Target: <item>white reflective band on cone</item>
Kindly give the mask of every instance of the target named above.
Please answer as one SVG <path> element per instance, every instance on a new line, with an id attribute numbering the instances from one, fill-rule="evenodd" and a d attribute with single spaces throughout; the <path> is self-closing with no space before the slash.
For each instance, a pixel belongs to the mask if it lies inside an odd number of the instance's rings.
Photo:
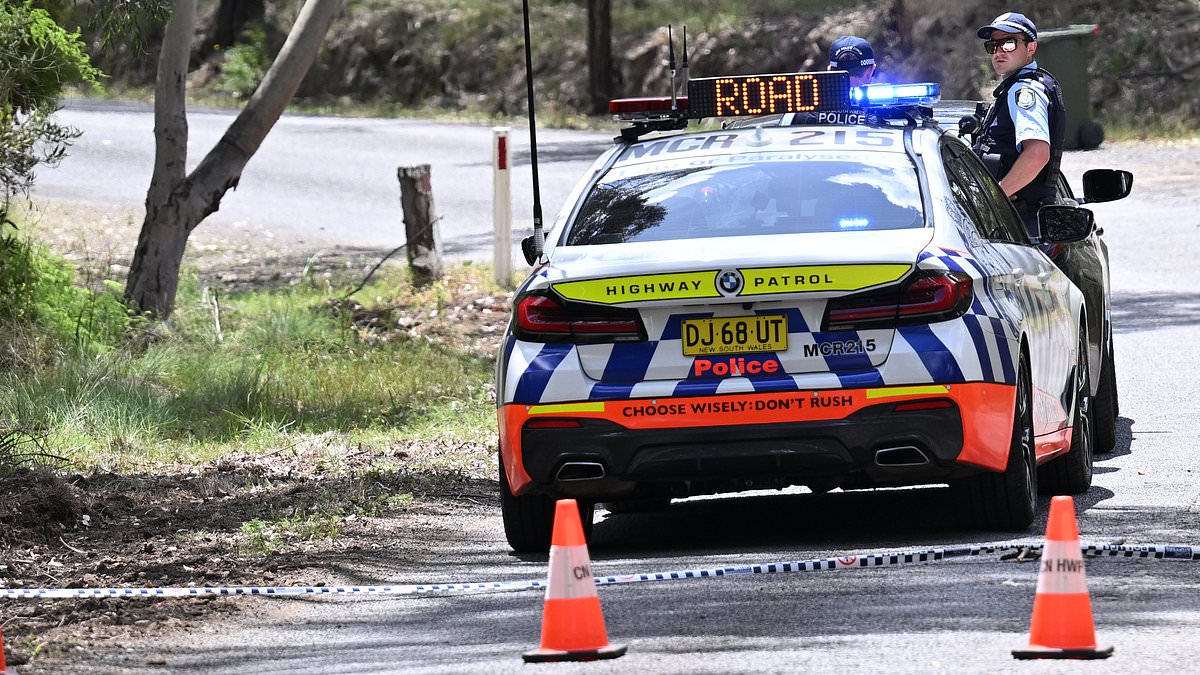
<path id="1" fill-rule="evenodd" d="M 549 558 L 549 583 L 546 594 L 546 599 L 568 599 L 592 597 L 597 596 L 595 582 L 586 545 L 578 546 L 552 546 Z"/>
<path id="2" fill-rule="evenodd" d="M 1076 542 L 1047 540 L 1041 560 L 1036 593 L 1041 594 L 1088 594 L 1080 545 Z"/>

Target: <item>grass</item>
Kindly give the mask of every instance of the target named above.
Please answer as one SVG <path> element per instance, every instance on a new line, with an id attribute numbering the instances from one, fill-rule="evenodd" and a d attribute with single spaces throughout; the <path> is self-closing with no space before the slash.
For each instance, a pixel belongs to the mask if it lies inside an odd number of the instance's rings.
<path id="1" fill-rule="evenodd" d="M 77 469 L 120 471 L 168 463 L 200 464 L 232 451 L 257 452 L 282 448 L 301 440 L 333 433 L 341 445 L 384 446 L 399 439 L 477 440 L 494 437 L 494 409 L 489 397 L 493 360 L 434 340 L 394 334 L 365 335 L 346 314 L 333 311 L 327 301 L 341 292 L 323 282 L 231 294 L 220 298 L 221 329 L 218 334 L 211 295 L 186 273 L 170 323 L 103 351 L 69 348 L 50 350 L 34 345 L 37 331 L 28 331 L 6 347 L 16 354 L 25 351 L 25 342 L 51 354 L 0 373 L 0 432 L 13 428 L 39 437 L 45 453 L 69 457 Z M 403 271 L 387 272 L 354 297 L 373 304 L 403 308 L 436 307 L 449 301 L 453 285 L 467 283 L 485 289 L 491 286 L 488 269 L 478 266 L 452 267 L 446 280 L 426 290 L 412 290 Z"/>
<path id="2" fill-rule="evenodd" d="M 271 521 L 256 519 L 244 523 L 241 527 L 241 533 L 245 545 L 252 553 L 265 554 L 279 551 L 293 543 L 312 541 L 318 539 L 336 539 L 341 530 L 340 517 L 331 515 L 311 515 L 300 517 L 287 517 Z"/>
<path id="3" fill-rule="evenodd" d="M 1101 121 L 1104 127 L 1106 140 L 1117 141 L 1174 140 L 1200 139 L 1200 124 L 1197 120 L 1157 116 L 1148 120 L 1141 120 L 1136 123 L 1126 119 L 1117 119 L 1107 118 Z"/>

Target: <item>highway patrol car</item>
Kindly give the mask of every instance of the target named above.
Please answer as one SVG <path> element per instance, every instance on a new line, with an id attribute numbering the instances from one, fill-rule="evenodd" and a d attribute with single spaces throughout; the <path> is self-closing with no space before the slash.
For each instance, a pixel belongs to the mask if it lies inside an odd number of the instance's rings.
<path id="1" fill-rule="evenodd" d="M 1088 336 L 1087 310 L 1082 292 L 1029 238 L 1017 214 L 966 144 L 937 124 L 926 107 L 937 99 L 936 85 L 872 86 L 851 90 L 843 71 L 692 80 L 687 98 L 613 101 L 614 114 L 631 122 L 613 148 L 596 160 L 547 233 L 544 251 L 528 251 L 535 269 L 517 291 L 497 367 L 501 501 L 507 541 L 517 551 L 546 550 L 556 497 L 576 497 L 588 526 L 595 501 L 610 504 L 792 485 L 821 489 L 948 483 L 977 525 L 1022 530 L 1033 520 L 1038 488 L 1079 493 L 1091 485 L 1092 446 L 1088 423 L 1100 364 Z M 1063 204 L 1042 211 L 1043 243 L 1082 241 L 1095 230 L 1090 211 Z M 646 132 L 683 127 L 689 118 L 744 118 L 734 127 L 663 136 Z"/>

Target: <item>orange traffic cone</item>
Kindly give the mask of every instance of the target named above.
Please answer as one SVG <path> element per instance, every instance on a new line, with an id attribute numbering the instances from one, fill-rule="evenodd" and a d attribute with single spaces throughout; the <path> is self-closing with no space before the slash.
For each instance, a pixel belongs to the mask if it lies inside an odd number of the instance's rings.
<path id="1" fill-rule="evenodd" d="M 4 653 L 4 644 L 2 630 L 2 626 L 0 626 L 0 675 L 5 675 L 9 673 L 7 669 Z M 15 672 L 11 675 L 16 675 Z"/>
<path id="2" fill-rule="evenodd" d="M 549 560 L 549 579 L 545 599 L 540 648 L 523 654 L 525 662 L 580 661 L 617 658 L 625 654 L 627 647 L 623 645 L 609 645 L 577 505 L 574 499 L 557 500 Z"/>
<path id="3" fill-rule="evenodd" d="M 1031 622 L 1029 647 L 1011 652 L 1016 659 L 1103 659 L 1112 655 L 1113 647 L 1097 648 L 1093 621 L 1072 498 L 1068 496 L 1052 497 L 1044 550 L 1042 556 Z"/>

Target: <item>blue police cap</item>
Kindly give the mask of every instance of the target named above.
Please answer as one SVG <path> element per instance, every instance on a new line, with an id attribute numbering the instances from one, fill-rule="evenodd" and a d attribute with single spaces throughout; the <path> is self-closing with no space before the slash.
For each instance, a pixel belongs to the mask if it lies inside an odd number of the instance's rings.
<path id="1" fill-rule="evenodd" d="M 844 69 L 848 67 L 861 67 L 875 64 L 873 50 L 869 42 L 862 38 L 851 36 L 841 36 L 832 43 L 829 52 L 829 69 L 834 70 Z"/>
<path id="2" fill-rule="evenodd" d="M 1036 25 L 1023 14 L 1014 12 L 1007 12 L 998 16 L 989 24 L 978 29 L 977 36 L 981 39 L 990 39 L 994 30 L 998 30 L 1010 33 L 1019 33 L 1024 35 L 1031 41 L 1037 41 L 1037 32 Z"/>

